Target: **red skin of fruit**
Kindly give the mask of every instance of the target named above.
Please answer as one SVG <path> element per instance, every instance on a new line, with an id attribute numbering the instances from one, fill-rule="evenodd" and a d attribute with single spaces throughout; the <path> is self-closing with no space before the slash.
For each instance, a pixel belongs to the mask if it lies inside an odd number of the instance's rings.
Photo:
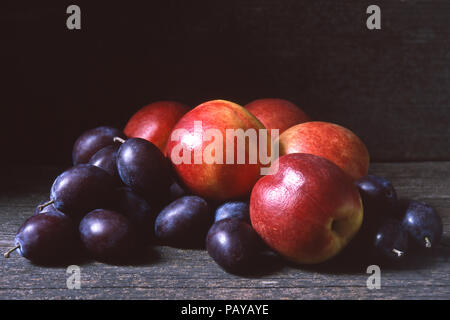
<path id="1" fill-rule="evenodd" d="M 280 156 L 292 153 L 308 153 L 323 157 L 333 162 L 348 174 L 355 180 L 367 175 L 369 164 L 369 154 L 367 149 L 363 142 L 351 131 L 341 126 L 326 122 L 313 121 L 315 122 L 308 122 L 294 126 L 285 131 L 279 138 Z"/>
<path id="2" fill-rule="evenodd" d="M 349 176 L 333 163 L 323 158 L 309 154 L 290 154 L 278 158 L 279 167 L 276 174 L 263 176 L 256 184 L 252 190 L 250 204 L 250 214 L 252 226 L 268 245 L 287 259 L 297 263 L 308 264 L 324 262 L 339 253 L 357 232 L 361 226 L 363 214 L 362 204 L 359 193 Z"/>
<path id="3" fill-rule="evenodd" d="M 213 200 L 225 200 L 244 196 L 249 194 L 254 184 L 260 176 L 260 168 L 259 161 L 255 164 L 249 164 L 248 157 L 249 146 L 246 142 L 246 159 L 245 164 L 226 164 L 226 150 L 224 145 L 223 149 L 224 164 L 220 164 L 214 163 L 210 164 L 204 163 L 198 164 L 194 164 L 194 149 L 199 147 L 200 143 L 202 152 L 212 141 L 204 141 L 192 139 L 182 139 L 173 142 L 169 137 L 166 150 L 166 154 L 171 160 L 177 174 L 186 187 L 196 194 L 205 198 Z M 244 130 L 251 128 L 258 130 L 265 128 L 259 121 L 244 108 L 234 103 L 223 100 L 215 100 L 203 103 L 190 111 L 180 119 L 173 129 L 173 131 L 183 128 L 188 131 L 187 137 L 193 134 L 194 130 L 194 121 L 202 121 L 203 133 L 210 128 L 219 130 L 222 134 L 224 144 L 226 140 L 226 129 L 236 129 L 240 128 Z M 191 150 L 191 163 L 174 164 L 171 156 L 173 148 L 180 142 L 185 150 Z M 237 146 L 235 143 L 235 160 L 237 152 Z M 180 155 L 185 154 L 181 150 Z"/>
<path id="4" fill-rule="evenodd" d="M 128 122 L 124 130 L 127 137 L 132 138 L 141 138 L 149 141 L 156 145 L 163 153 L 172 128 L 183 115 L 190 110 L 187 106 L 177 102 L 171 101 L 159 101 L 150 104 L 142 108 L 133 115 Z"/>
<path id="5" fill-rule="evenodd" d="M 249 111 L 268 129 L 279 129 L 279 135 L 283 132 L 294 125 L 310 121 L 310 118 L 296 105 L 289 101 L 281 99 L 257 99 L 246 105 L 245 108 Z"/>

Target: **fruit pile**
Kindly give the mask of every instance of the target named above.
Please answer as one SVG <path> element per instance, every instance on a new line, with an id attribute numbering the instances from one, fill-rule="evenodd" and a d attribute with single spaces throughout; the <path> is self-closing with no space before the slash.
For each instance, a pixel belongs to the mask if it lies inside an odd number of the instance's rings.
<path id="1" fill-rule="evenodd" d="M 33 215 L 25 221 L 16 234 L 14 248 L 5 253 L 6 258 L 16 249 L 23 257 L 37 263 L 61 263 L 76 255 L 86 255 L 98 261 L 113 262 L 125 261 L 149 245 L 167 245 L 182 248 L 206 248 L 210 256 L 226 271 L 236 273 L 251 270 L 264 252 L 271 250 L 291 261 L 302 264 L 321 263 L 335 256 L 352 242 L 373 249 L 376 255 L 395 261 L 403 259 L 415 246 L 430 249 L 439 243 L 442 233 L 442 223 L 438 214 L 427 204 L 413 201 L 406 203 L 397 200 L 396 192 L 390 183 L 381 177 L 368 175 L 369 155 L 364 143 L 350 130 L 332 123 L 311 121 L 301 109 L 286 100 L 276 99 L 259 99 L 243 107 L 231 102 L 222 100 L 208 101 L 191 110 L 180 103 L 165 101 L 153 103 L 138 111 L 129 121 L 123 132 L 115 128 L 99 127 L 85 132 L 75 142 L 72 155 L 73 167 L 58 175 L 51 188 L 49 198 L 38 205 Z M 276 159 L 269 175 L 261 176 L 262 162 L 238 162 L 237 151 L 242 151 L 248 161 L 251 151 L 262 147 L 251 140 L 241 146 L 242 150 L 231 149 L 233 161 L 228 161 L 229 148 L 211 150 L 211 141 L 205 138 L 211 128 L 225 137 L 230 129 L 245 130 L 278 129 L 281 136 L 270 142 L 279 145 L 280 157 Z M 208 151 L 216 160 L 227 152 L 227 161 L 197 161 L 195 150 Z"/>

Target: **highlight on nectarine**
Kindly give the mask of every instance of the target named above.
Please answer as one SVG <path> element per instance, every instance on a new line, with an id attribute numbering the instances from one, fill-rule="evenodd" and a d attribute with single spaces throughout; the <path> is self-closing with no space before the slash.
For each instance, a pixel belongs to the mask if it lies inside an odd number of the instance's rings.
<path id="1" fill-rule="evenodd" d="M 369 166 L 369 154 L 367 149 L 363 142 L 350 130 L 339 125 L 327 122 L 314 121 L 308 122 L 293 126 L 280 135 L 279 140 L 280 155 L 295 153 L 308 153 L 323 157 L 331 161 L 337 165 L 355 180 L 356 180 L 367 174 Z"/>
<path id="2" fill-rule="evenodd" d="M 257 99 L 245 105 L 245 108 L 253 114 L 268 130 L 279 129 L 279 134 L 280 134 L 289 128 L 295 125 L 309 121 L 310 119 L 305 112 L 296 105 L 288 100 L 271 98 L 267 98 L 265 99 Z"/>
<path id="3" fill-rule="evenodd" d="M 183 116 L 174 127 L 166 148 L 166 154 L 170 159 L 182 183 L 195 194 L 214 200 L 224 200 L 241 197 L 249 194 L 253 186 L 260 176 L 262 166 L 266 164 L 261 158 L 261 148 L 264 144 L 264 148 L 270 152 L 270 137 L 262 124 L 244 108 L 232 102 L 221 100 L 215 100 L 206 102 L 198 106 Z M 261 136 L 262 130 L 268 138 L 264 143 L 259 139 L 254 139 L 257 135 Z"/>
<path id="4" fill-rule="evenodd" d="M 310 264 L 323 262 L 338 254 L 347 244 L 357 232 L 361 226 L 363 215 L 363 208 L 359 193 L 351 178 L 332 162 L 324 158 L 309 154 L 294 153 L 282 156 L 278 159 L 278 170 L 276 174 L 263 176 L 253 188 L 250 201 L 250 215 L 252 226 L 266 243 L 273 249 L 289 260 L 303 264 Z"/>

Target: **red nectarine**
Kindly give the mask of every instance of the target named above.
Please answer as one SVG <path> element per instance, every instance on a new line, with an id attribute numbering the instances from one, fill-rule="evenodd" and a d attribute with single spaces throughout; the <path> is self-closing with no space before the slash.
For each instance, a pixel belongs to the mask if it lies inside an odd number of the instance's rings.
<path id="1" fill-rule="evenodd" d="M 244 108 L 232 102 L 221 100 L 214 100 L 202 104 L 185 114 L 174 127 L 166 149 L 166 154 L 171 160 L 175 170 L 183 183 L 194 193 L 203 197 L 216 200 L 223 200 L 240 197 L 250 193 L 251 189 L 260 176 L 260 163 L 259 159 L 255 162 L 249 161 L 251 157 L 251 150 L 258 150 L 258 143 L 253 142 L 245 143 L 238 149 L 238 144 L 234 144 L 234 138 L 232 138 L 233 147 L 225 146 L 228 132 L 238 129 L 245 131 L 251 129 L 257 132 L 265 127 Z M 214 162 L 205 158 L 206 153 L 212 155 Z M 218 143 L 219 147 L 211 149 L 211 143 Z M 239 154 L 244 156 L 243 163 L 239 161 Z M 217 133 L 217 135 L 209 136 L 210 132 Z M 231 153 L 233 158 L 229 161 L 228 157 Z"/>
<path id="2" fill-rule="evenodd" d="M 332 162 L 324 158 L 309 154 L 302 154 L 296 153 L 283 156 L 278 159 L 278 170 L 275 174 L 262 177 L 253 188 L 250 201 L 250 212 L 251 222 L 255 230 L 270 247 L 291 261 L 308 264 L 322 262 L 334 256 L 342 250 L 359 229 L 362 223 L 363 213 L 362 203 L 358 191 L 350 177 Z"/>
<path id="3" fill-rule="evenodd" d="M 281 99 L 257 99 L 247 104 L 245 108 L 253 114 L 268 130 L 275 129 L 279 129 L 279 135 L 283 132 L 294 125 L 309 121 L 310 121 L 309 117 L 296 105 L 289 101 Z"/>
<path id="4" fill-rule="evenodd" d="M 149 141 L 156 145 L 163 153 L 172 128 L 176 123 L 185 113 L 189 111 L 188 107 L 180 103 L 172 101 L 159 101 L 150 104 L 137 111 L 130 119 L 125 127 L 124 132 L 129 138 L 141 138 Z"/>
<path id="5" fill-rule="evenodd" d="M 369 164 L 369 154 L 367 149 L 363 142 L 350 130 L 336 124 L 325 122 L 313 121 L 300 124 L 290 128 L 280 135 L 279 139 L 280 155 L 295 153 L 308 153 L 323 157 L 335 163 L 355 180 L 367 175 Z"/>

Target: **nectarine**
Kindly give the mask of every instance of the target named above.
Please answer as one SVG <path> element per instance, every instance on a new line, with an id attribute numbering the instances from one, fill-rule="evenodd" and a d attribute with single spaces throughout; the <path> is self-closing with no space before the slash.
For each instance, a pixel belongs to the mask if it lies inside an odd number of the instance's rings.
<path id="1" fill-rule="evenodd" d="M 221 100 L 214 100 L 202 104 L 185 114 L 174 127 L 166 149 L 166 154 L 171 160 L 177 174 L 186 187 L 196 194 L 209 199 L 220 200 L 235 198 L 247 195 L 260 176 L 261 161 L 251 161 L 252 151 L 258 151 L 258 142 L 250 140 L 242 145 L 235 144 L 230 148 L 226 143 L 229 139 L 228 133 L 239 129 L 243 131 L 251 129 L 255 132 L 265 127 L 244 108 L 232 102 Z M 211 148 L 211 143 L 218 143 L 218 148 Z M 206 153 L 214 159 L 205 158 Z M 210 136 L 211 132 L 218 135 Z M 231 153 L 231 162 L 228 158 Z M 243 156 L 241 160 L 239 155 Z"/>
<path id="2" fill-rule="evenodd" d="M 274 129 L 278 129 L 280 134 L 292 126 L 305 122 L 310 121 L 309 117 L 297 106 L 291 102 L 283 99 L 258 99 L 251 102 L 244 107 L 249 111 L 269 130 Z"/>
<path id="3" fill-rule="evenodd" d="M 338 254 L 358 231 L 362 223 L 363 211 L 360 195 L 351 178 L 332 162 L 324 158 L 309 154 L 296 153 L 283 156 L 278 159 L 278 170 L 276 174 L 263 176 L 253 188 L 250 201 L 250 212 L 251 222 L 255 230 L 270 247 L 291 261 L 304 264 L 320 263 Z"/>
<path id="4" fill-rule="evenodd" d="M 295 153 L 308 153 L 323 157 L 335 163 L 355 180 L 367 174 L 369 166 L 369 154 L 367 149 L 363 142 L 350 130 L 336 124 L 325 122 L 313 121 L 315 122 L 308 122 L 293 126 L 280 135 L 279 139 L 280 155 Z"/>
<path id="5" fill-rule="evenodd" d="M 130 119 L 125 127 L 124 132 L 129 138 L 141 138 L 149 141 L 156 145 L 163 153 L 172 128 L 176 123 L 185 113 L 189 111 L 188 107 L 180 103 L 172 101 L 159 101 L 150 104 L 137 111 Z"/>

